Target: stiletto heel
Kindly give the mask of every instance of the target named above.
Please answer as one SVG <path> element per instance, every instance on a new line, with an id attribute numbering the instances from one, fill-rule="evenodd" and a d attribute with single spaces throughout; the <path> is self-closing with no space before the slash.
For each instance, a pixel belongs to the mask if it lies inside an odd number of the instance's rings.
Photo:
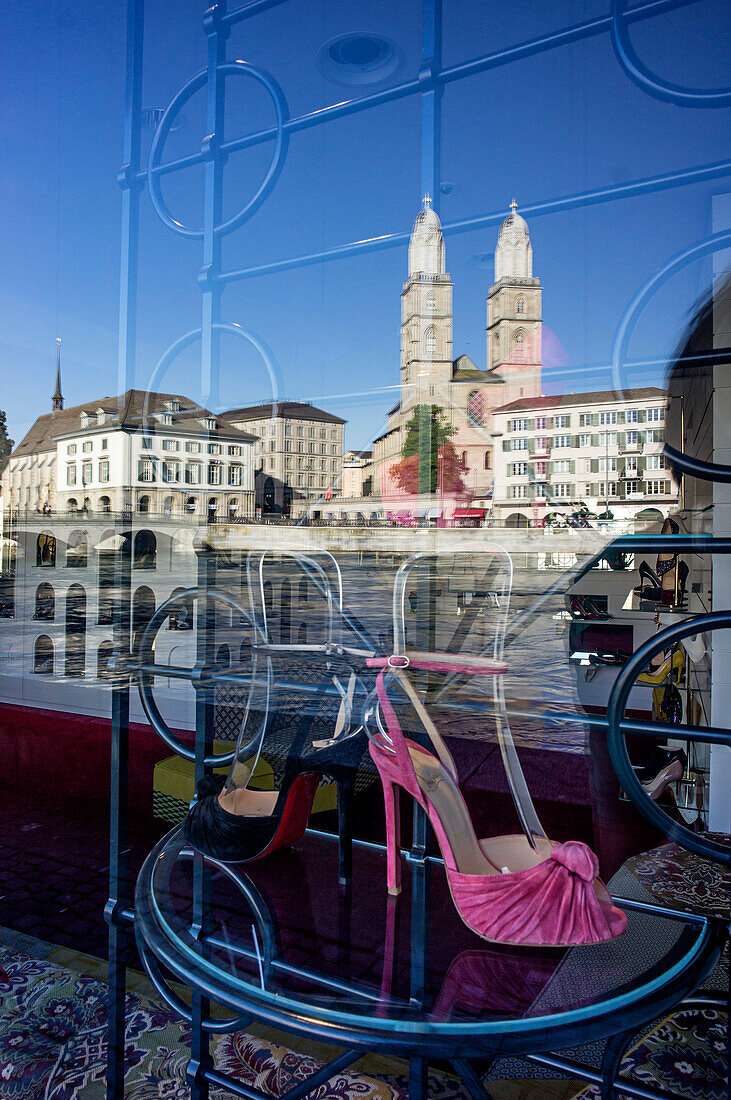
<path id="1" fill-rule="evenodd" d="M 397 785 L 391 781 L 379 765 L 379 761 L 375 759 L 376 766 L 381 778 L 384 801 L 386 828 L 387 880 L 387 891 L 390 896 L 398 896 L 401 891 L 401 828 L 399 791 Z"/>
<path id="2" fill-rule="evenodd" d="M 248 782 L 253 771 L 252 763 L 244 764 L 255 744 L 257 757 L 266 739 L 271 708 L 267 681 L 265 699 L 257 701 L 263 712 L 262 727 L 253 739 L 248 739 L 243 728 L 236 751 L 236 758 L 227 777 L 220 775 L 205 778 L 199 785 L 196 799 L 182 824 L 186 841 L 199 852 L 222 862 L 233 863 L 253 861 L 299 839 L 307 827 L 315 794 L 321 778 L 328 775 L 338 785 L 338 817 L 340 829 L 339 877 L 344 884 L 352 877 L 352 795 L 356 772 L 366 752 L 367 738 L 362 726 L 350 731 L 354 683 L 344 692 L 333 736 L 323 741 L 311 740 L 309 734 L 318 715 L 316 706 L 305 709 L 291 738 L 279 792 L 249 790 Z M 293 722 L 288 712 L 275 716 L 284 729 Z M 326 690 L 334 680 L 332 671 L 322 685 L 322 699 L 327 700 Z M 253 714 L 258 709 L 248 705 L 247 714 Z"/>
<path id="3" fill-rule="evenodd" d="M 675 568 L 665 573 L 663 577 L 663 583 L 661 587 L 661 602 L 666 606 L 680 606 L 684 603 L 686 585 L 689 569 L 687 563 L 683 561 L 675 562 Z"/>
<path id="4" fill-rule="evenodd" d="M 660 587 L 661 583 L 659 578 L 655 571 L 651 568 L 647 562 L 643 560 L 640 564 L 639 571 L 641 581 L 646 579 L 652 587 Z"/>
<path id="5" fill-rule="evenodd" d="M 353 836 L 352 803 L 354 783 L 354 775 L 344 778 L 340 778 L 337 783 L 338 817 L 339 851 L 339 884 L 348 885 L 352 880 L 352 858 Z"/>
<path id="6" fill-rule="evenodd" d="M 634 591 L 642 599 L 652 602 L 660 602 L 662 597 L 662 590 L 661 581 L 657 574 L 652 569 L 646 561 L 642 561 L 639 567 L 640 581 L 640 585 L 635 587 Z"/>

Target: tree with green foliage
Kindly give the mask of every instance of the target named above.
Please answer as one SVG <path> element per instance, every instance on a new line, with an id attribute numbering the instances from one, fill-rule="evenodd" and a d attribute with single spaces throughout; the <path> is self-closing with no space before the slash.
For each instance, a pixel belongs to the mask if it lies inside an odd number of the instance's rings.
<path id="1" fill-rule="evenodd" d="M 0 473 L 1 475 L 8 461 L 9 456 L 14 446 L 14 440 L 9 437 L 7 433 L 6 413 L 0 409 Z"/>
<path id="2" fill-rule="evenodd" d="M 457 431 L 447 420 L 442 408 L 436 405 L 424 406 L 418 405 L 405 426 L 406 430 L 401 462 L 392 468 L 392 473 L 400 489 L 407 494 L 417 494 L 421 491 L 458 493 L 464 490 L 464 484 L 462 478 L 463 466 L 450 439 Z M 422 477 L 420 486 L 419 465 L 421 423 L 428 418 L 430 426 L 431 459 L 427 488 L 424 483 L 426 479 Z"/>

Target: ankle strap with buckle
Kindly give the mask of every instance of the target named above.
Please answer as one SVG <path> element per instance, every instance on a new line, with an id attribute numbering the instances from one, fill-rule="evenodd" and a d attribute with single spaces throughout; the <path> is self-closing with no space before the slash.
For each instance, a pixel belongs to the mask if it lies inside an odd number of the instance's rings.
<path id="1" fill-rule="evenodd" d="M 480 675 L 503 675 L 508 669 L 507 662 L 498 660 L 492 657 L 468 656 L 460 654 L 439 653 L 411 651 L 407 653 L 367 658 L 366 665 L 373 668 L 412 669 Z"/>

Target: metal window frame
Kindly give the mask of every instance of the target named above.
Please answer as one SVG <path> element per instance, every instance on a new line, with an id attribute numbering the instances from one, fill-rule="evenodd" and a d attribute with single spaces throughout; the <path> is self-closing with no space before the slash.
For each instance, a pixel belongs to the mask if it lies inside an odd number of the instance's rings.
<path id="1" fill-rule="evenodd" d="M 222 295 L 227 284 L 407 245 L 408 233 L 390 233 L 313 252 L 226 270 L 222 267 L 221 242 L 257 210 L 276 181 L 293 135 L 391 102 L 418 96 L 421 101 L 421 191 L 429 194 L 438 213 L 441 190 L 441 106 L 444 89 L 452 83 L 594 37 L 608 34 L 622 70 L 650 96 L 698 108 L 727 105 L 729 90 L 695 90 L 669 84 L 650 72 L 633 51 L 628 35 L 628 26 L 692 4 L 698 0 L 647 0 L 628 11 L 624 0 L 611 0 L 611 12 L 451 66 L 442 66 L 442 0 L 423 0 L 421 67 L 416 77 L 376 93 L 290 118 L 283 94 L 272 77 L 250 65 L 226 60 L 226 43 L 231 27 L 253 16 L 286 4 L 289 0 L 252 0 L 229 12 L 225 0 L 213 4 L 202 21 L 208 44 L 206 68 L 186 83 L 160 118 L 147 167 L 141 158 L 144 0 L 128 0 L 123 164 L 118 176 L 122 197 L 118 362 L 119 393 L 134 387 L 141 199 L 147 186 L 159 215 L 167 220 L 157 181 L 196 164 L 204 167 L 203 226 L 195 230 L 166 222 L 174 230 L 201 240 L 202 261 L 198 276 L 201 295 L 201 326 L 179 337 L 161 357 L 150 382 L 158 385 L 178 354 L 195 342 L 200 342 L 201 390 L 207 408 L 218 406 L 220 338 L 225 332 L 249 343 L 260 355 L 269 374 L 274 400 L 278 394 L 278 369 L 263 341 L 239 325 L 222 320 Z M 107 1097 L 121 1100 L 124 1094 L 124 1041 L 125 947 L 133 919 L 127 870 L 127 809 L 129 746 L 129 676 L 114 679 L 112 691 L 112 730 L 110 892 L 105 912 L 110 926 L 109 981 L 110 996 Z M 731 159 L 725 159 L 530 203 L 522 211 L 535 218 L 725 178 L 731 175 Z M 236 72 L 259 81 L 271 95 L 279 118 L 276 127 L 225 139 L 225 74 Z M 222 194 L 225 163 L 232 154 L 274 140 L 275 154 L 266 177 L 253 199 L 235 218 L 223 221 Z M 630 332 L 646 301 L 663 282 L 683 266 L 726 245 L 731 234 L 715 234 L 675 255 L 635 296 L 618 327 L 612 358 L 616 388 L 621 392 L 621 373 Z M 163 164 L 156 158 L 180 103 L 197 88 L 206 88 L 206 136 L 199 151 Z M 203 992 L 194 989 L 191 1017 L 193 1050 L 189 1071 L 192 1098 L 206 1098 L 210 1082 L 233 1087 L 212 1070 L 205 1024 L 209 1007 Z M 195 769 L 196 781 L 204 775 L 212 738 L 212 695 L 207 689 L 197 693 Z M 621 701 L 631 668 L 650 651 L 644 646 L 619 677 L 607 723 L 611 747 L 623 732 L 649 732 L 621 719 Z M 114 616 L 115 658 L 128 659 L 131 641 L 130 601 L 117 601 Z M 498 225 L 505 218 L 503 210 L 483 212 L 442 225 L 445 237 Z M 688 475 L 730 482 L 730 470 L 680 455 L 673 462 Z M 126 538 L 115 555 L 115 583 L 123 593 L 131 590 L 131 539 Z M 199 610 L 199 662 L 210 663 L 211 633 L 205 609 Z M 414 1057 L 410 1066 L 414 1096 L 425 1093 L 426 1060 Z M 420 425 L 420 465 L 427 477 L 431 422 L 427 414 Z M 473 1069 L 462 1059 L 454 1063 L 473 1095 L 486 1095 Z M 599 1076 L 585 1073 L 586 1080 L 615 1081 L 622 1049 L 617 1048 Z M 694 539 L 695 552 L 729 553 L 730 540 Z M 196 868 L 196 917 L 203 923 L 206 879 L 202 868 Z M 212 564 L 205 554 L 200 558 L 199 585 L 208 589 L 214 580 Z M 425 818 L 419 810 L 415 818 L 415 850 L 425 851 Z M 729 744 L 728 731 L 705 730 L 703 740 Z M 638 540 L 631 548 L 658 549 L 658 540 Z M 626 770 L 617 746 L 615 765 L 622 779 Z M 658 365 L 655 359 L 631 363 L 636 367 Z M 247 1097 L 257 1094 L 240 1086 L 232 1090 Z M 672 549 L 673 539 L 663 539 L 663 548 Z M 651 1090 L 634 1090 L 633 1095 L 652 1095 Z M 560 1064 L 544 1055 L 541 1064 Z M 635 795 L 627 773 L 625 787 Z M 120 532 L 129 519 L 119 517 Z M 344 1055 L 337 1068 L 349 1063 Z"/>

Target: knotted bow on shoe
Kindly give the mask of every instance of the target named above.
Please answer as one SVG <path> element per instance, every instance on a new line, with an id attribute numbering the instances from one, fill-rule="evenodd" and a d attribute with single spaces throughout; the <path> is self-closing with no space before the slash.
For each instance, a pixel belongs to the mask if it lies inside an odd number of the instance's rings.
<path id="1" fill-rule="evenodd" d="M 548 857 L 538 865 L 521 871 L 490 875 L 470 875 L 450 870 L 449 879 L 455 901 L 466 923 L 484 938 L 498 942 L 539 946 L 567 946 L 602 942 L 621 934 L 626 926 L 626 916 L 607 901 L 599 900 L 593 884 L 599 870 L 597 858 L 588 846 L 580 842 L 570 841 L 554 847 Z"/>
<path id="2" fill-rule="evenodd" d="M 569 841 L 555 846 L 551 851 L 550 858 L 559 863 L 570 872 L 589 884 L 599 875 L 599 865 L 597 857 L 586 844 L 576 841 Z"/>

